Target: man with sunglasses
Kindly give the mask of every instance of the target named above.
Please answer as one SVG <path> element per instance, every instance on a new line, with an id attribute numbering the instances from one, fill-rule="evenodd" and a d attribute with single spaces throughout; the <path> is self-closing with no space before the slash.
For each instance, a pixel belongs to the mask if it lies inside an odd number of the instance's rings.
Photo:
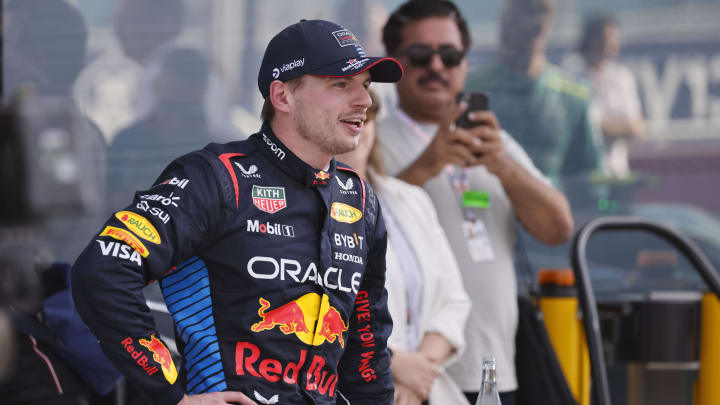
<path id="1" fill-rule="evenodd" d="M 513 262 L 513 246 L 515 239 L 515 217 L 541 242 L 556 244 L 564 242 L 572 233 L 573 223 L 567 201 L 535 167 L 520 146 L 501 127 L 492 111 L 474 111 L 469 118 L 480 125 L 468 130 L 454 124 L 467 106 L 456 104 L 458 93 L 463 89 L 468 68 L 466 54 L 471 42 L 467 24 L 454 4 L 448 1 L 413 1 L 401 5 L 390 17 L 383 30 L 383 41 L 388 54 L 397 58 L 405 67 L 405 76 L 397 84 L 398 104 L 379 125 L 378 131 L 383 147 L 384 162 L 389 174 L 425 188 L 437 208 L 439 219 L 451 243 L 473 306 L 466 328 L 467 351 L 447 370 L 473 404 L 481 387 L 482 358 L 489 355 L 497 357 L 498 383 L 503 405 L 512 405 L 517 384 L 514 369 L 514 344 L 518 318 L 516 283 Z M 410 388 L 418 396 L 417 379 L 411 375 L 393 375 L 398 394 Z M 420 352 L 412 360 L 419 375 L 437 363 L 433 357 Z"/>

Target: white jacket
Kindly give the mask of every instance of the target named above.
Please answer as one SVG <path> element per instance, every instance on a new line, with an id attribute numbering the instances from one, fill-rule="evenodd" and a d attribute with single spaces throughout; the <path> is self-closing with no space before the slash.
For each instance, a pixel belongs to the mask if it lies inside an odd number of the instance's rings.
<path id="1" fill-rule="evenodd" d="M 384 207 L 403 230 L 420 264 L 423 277 L 423 286 L 420 322 L 420 335 L 430 332 L 440 333 L 455 349 L 455 353 L 443 365 L 440 376 L 436 379 L 431 391 L 429 400 L 431 405 L 454 404 L 469 404 L 462 392 L 444 370 L 444 366 L 451 364 L 461 355 L 465 347 L 464 327 L 472 304 L 464 289 L 459 269 L 448 241 L 438 221 L 436 211 L 431 201 L 423 189 L 406 183 L 395 178 L 373 175 L 375 189 Z M 386 287 L 388 291 L 388 307 L 393 320 L 393 330 L 387 345 L 394 350 L 407 351 L 407 306 L 403 273 L 398 263 L 398 259 L 388 243 L 386 279 Z"/>

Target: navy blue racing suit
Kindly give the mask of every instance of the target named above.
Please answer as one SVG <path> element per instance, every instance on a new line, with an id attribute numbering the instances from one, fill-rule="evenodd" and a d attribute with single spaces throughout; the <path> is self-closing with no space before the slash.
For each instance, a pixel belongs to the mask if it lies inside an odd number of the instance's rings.
<path id="1" fill-rule="evenodd" d="M 76 307 L 110 359 L 129 380 L 159 404 L 176 404 L 184 395 L 229 390 L 243 392 L 258 403 L 389 404 L 393 401 L 390 356 L 385 344 L 392 328 L 385 287 L 386 231 L 377 199 L 371 187 L 349 168 L 333 160 L 327 171 L 318 171 L 305 164 L 279 141 L 267 123 L 248 140 L 212 145 L 174 160 L 149 190 L 137 192 L 131 205 L 111 216 L 74 264 L 72 282 Z M 157 279 L 175 324 L 177 345 L 184 361 L 178 370 L 155 328 L 141 289 Z"/>

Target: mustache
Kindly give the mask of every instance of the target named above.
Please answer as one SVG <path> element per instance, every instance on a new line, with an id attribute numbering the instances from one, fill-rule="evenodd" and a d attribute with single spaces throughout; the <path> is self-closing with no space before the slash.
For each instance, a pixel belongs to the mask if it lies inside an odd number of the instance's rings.
<path id="1" fill-rule="evenodd" d="M 424 85 L 429 82 L 435 80 L 436 80 L 442 83 L 445 87 L 449 87 L 449 83 L 448 80 L 433 72 L 428 72 L 428 73 L 424 75 L 418 79 L 418 84 L 420 85 Z"/>

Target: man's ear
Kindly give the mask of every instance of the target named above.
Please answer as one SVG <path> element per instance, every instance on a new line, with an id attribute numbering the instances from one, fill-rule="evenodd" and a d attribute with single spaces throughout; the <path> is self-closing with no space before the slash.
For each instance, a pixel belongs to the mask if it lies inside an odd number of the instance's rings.
<path id="1" fill-rule="evenodd" d="M 285 83 L 278 80 L 276 80 L 270 83 L 270 91 L 269 96 L 275 110 L 287 113 L 291 112 L 290 111 L 290 102 L 289 98 L 291 97 L 289 86 Z"/>

